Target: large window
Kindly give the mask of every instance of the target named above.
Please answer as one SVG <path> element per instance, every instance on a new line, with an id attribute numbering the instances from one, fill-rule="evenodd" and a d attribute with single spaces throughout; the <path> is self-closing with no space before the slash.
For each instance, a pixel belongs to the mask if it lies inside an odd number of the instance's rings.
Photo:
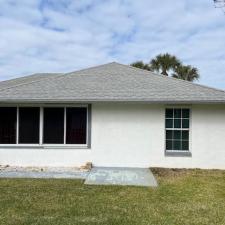
<path id="1" fill-rule="evenodd" d="M 167 151 L 171 150 L 178 151 L 188 151 L 189 149 L 189 137 L 190 109 L 184 108 L 168 108 L 165 113 L 166 117 L 166 123 L 165 121 L 166 127 L 166 149 Z"/>
<path id="2" fill-rule="evenodd" d="M 26 144 L 33 145 L 31 144 L 42 145 L 87 145 L 90 141 L 87 130 L 88 130 L 88 121 L 90 121 L 90 113 L 88 113 L 88 107 L 84 106 L 80 107 L 0 107 L 0 144 L 4 145 L 7 144 Z"/>
<path id="3" fill-rule="evenodd" d="M 17 108 L 15 107 L 7 107 L 1 108 L 0 106 L 0 144 L 16 144 L 16 135 L 17 117 Z"/>
<path id="4" fill-rule="evenodd" d="M 40 113 L 40 109 L 38 108 L 29 108 L 25 107 L 23 108 L 19 108 L 19 143 L 22 144 L 38 144 L 39 142 L 39 137 Z"/>

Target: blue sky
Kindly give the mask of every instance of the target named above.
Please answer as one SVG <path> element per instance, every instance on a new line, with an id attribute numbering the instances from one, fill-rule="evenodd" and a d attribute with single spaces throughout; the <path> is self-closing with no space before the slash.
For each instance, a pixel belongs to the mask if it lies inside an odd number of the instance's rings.
<path id="1" fill-rule="evenodd" d="M 67 72 L 113 61 L 128 64 L 139 59 L 147 62 L 157 54 L 168 52 L 177 56 L 186 64 L 190 64 L 199 68 L 201 76 L 200 83 L 219 88 L 225 89 L 225 16 L 222 10 L 214 8 L 212 0 L 164 0 L 158 1 L 150 0 L 45 0 L 0 0 L 0 80 L 12 78 L 38 72 Z"/>

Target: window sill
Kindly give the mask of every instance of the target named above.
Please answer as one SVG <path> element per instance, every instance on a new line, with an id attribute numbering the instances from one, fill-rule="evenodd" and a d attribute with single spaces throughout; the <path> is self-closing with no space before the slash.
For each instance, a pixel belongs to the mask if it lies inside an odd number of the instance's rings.
<path id="1" fill-rule="evenodd" d="M 89 149 L 91 148 L 87 145 L 34 145 L 36 144 L 32 145 L 28 144 L 27 145 L 21 144 L 17 144 L 19 145 L 0 145 L 0 149 L 6 149 L 4 148 L 11 149 L 53 149 L 59 150 L 72 149 L 70 150 L 75 149 Z"/>
<path id="2" fill-rule="evenodd" d="M 87 149 L 89 148 L 88 145 L 42 145 L 42 148 L 47 149 Z"/>
<path id="3" fill-rule="evenodd" d="M 189 151 L 165 151 L 165 156 L 168 157 L 192 157 L 192 153 Z"/>

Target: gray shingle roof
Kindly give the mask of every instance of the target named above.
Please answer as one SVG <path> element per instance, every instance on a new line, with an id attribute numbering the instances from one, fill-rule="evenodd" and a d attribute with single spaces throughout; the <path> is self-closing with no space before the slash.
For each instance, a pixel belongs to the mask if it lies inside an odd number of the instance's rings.
<path id="1" fill-rule="evenodd" d="M 168 77 L 117 63 L 111 63 L 78 71 L 64 74 L 38 74 L 12 80 L 0 82 L 0 102 L 39 102 L 43 103 L 48 102 L 66 103 L 75 102 L 127 102 L 125 101 L 134 102 L 165 103 L 225 103 L 225 91 L 212 88 L 177 79 Z"/>
<path id="2" fill-rule="evenodd" d="M 55 76 L 63 74 L 61 73 L 37 73 L 35 74 L 34 74 L 27 76 L 17 78 L 3 81 L 0 82 L 0 90 L 2 89 L 9 88 L 13 86 L 15 86 L 23 84 L 32 82 L 37 81 L 44 78 L 57 77 Z"/>

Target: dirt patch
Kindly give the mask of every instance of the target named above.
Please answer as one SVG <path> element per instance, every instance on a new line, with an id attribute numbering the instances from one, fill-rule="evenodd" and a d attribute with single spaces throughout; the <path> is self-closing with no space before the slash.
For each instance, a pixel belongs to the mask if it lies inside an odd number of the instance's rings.
<path id="1" fill-rule="evenodd" d="M 168 168 L 161 168 L 153 167 L 155 168 L 151 168 L 152 173 L 156 176 L 158 177 L 167 178 L 176 178 L 188 175 L 194 171 L 190 169 L 184 169 Z"/>

